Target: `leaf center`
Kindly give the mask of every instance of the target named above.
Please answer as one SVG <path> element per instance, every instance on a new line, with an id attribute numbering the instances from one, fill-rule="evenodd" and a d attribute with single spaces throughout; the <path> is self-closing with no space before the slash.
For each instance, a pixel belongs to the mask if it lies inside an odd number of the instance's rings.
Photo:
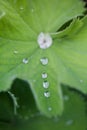
<path id="1" fill-rule="evenodd" d="M 46 34 L 42 32 L 41 32 L 38 37 L 37 41 L 39 45 L 40 48 L 42 49 L 46 49 L 50 47 L 52 45 L 53 41 L 51 36 L 47 33 Z"/>

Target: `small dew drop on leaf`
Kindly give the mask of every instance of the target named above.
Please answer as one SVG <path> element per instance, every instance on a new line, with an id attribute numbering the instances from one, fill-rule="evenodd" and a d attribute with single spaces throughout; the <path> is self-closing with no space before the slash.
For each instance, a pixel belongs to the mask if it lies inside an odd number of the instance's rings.
<path id="1" fill-rule="evenodd" d="M 24 64 L 27 64 L 29 62 L 27 58 L 24 58 L 23 61 Z"/>
<path id="2" fill-rule="evenodd" d="M 63 96 L 65 97 L 63 97 L 65 101 L 68 101 L 69 100 L 69 96 L 65 95 Z"/>
<path id="3" fill-rule="evenodd" d="M 33 7 L 31 10 L 32 14 L 34 11 Z"/>
<path id="4" fill-rule="evenodd" d="M 69 126 L 73 124 L 73 120 L 68 120 L 66 123 L 67 126 Z"/>
<path id="5" fill-rule="evenodd" d="M 52 111 L 52 108 L 50 107 L 47 108 L 49 109 L 47 110 Z"/>
<path id="6" fill-rule="evenodd" d="M 51 97 L 50 96 L 50 92 L 48 91 L 46 92 L 44 92 L 44 96 L 47 98 Z"/>
<path id="7" fill-rule="evenodd" d="M 83 83 L 83 80 L 81 78 L 80 83 Z"/>
<path id="8" fill-rule="evenodd" d="M 48 63 L 48 58 L 44 58 L 46 57 L 42 58 L 41 57 L 40 61 L 42 64 L 43 65 L 47 65 Z"/>
<path id="9" fill-rule="evenodd" d="M 25 8 L 21 6 L 20 9 L 21 10 L 23 10 Z"/>
<path id="10" fill-rule="evenodd" d="M 43 87 L 47 89 L 49 86 L 49 82 L 48 81 L 44 81 L 43 83 Z"/>
<path id="11" fill-rule="evenodd" d="M 16 50 L 15 49 L 14 54 L 18 54 L 18 51 Z"/>
<path id="12" fill-rule="evenodd" d="M 48 74 L 47 76 L 47 73 L 42 73 L 42 77 L 43 79 L 47 78 Z"/>
<path id="13" fill-rule="evenodd" d="M 0 18 L 3 18 L 6 14 L 6 12 L 1 12 L 0 14 Z"/>
<path id="14" fill-rule="evenodd" d="M 37 41 L 39 45 L 39 46 L 41 49 L 45 49 L 49 48 L 52 44 L 52 41 L 53 43 L 51 36 L 47 33 L 48 34 L 43 34 L 45 33 L 41 32 L 38 37 Z"/>
<path id="15" fill-rule="evenodd" d="M 33 82 L 35 83 L 36 81 L 34 78 Z"/>

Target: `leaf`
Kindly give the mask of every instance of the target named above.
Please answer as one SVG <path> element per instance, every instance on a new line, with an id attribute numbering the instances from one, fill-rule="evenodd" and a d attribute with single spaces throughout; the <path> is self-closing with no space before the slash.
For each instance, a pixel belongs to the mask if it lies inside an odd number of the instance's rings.
<path id="1" fill-rule="evenodd" d="M 1 92 L 0 95 L 0 123 L 4 123 L 2 122 L 7 123 L 12 123 L 10 122 L 14 121 L 14 114 L 15 116 L 14 110 L 14 106 L 13 101 L 9 94 L 6 92 Z"/>
<path id="2" fill-rule="evenodd" d="M 12 123 L 4 123 L 4 124 L 0 122 L 0 129 L 3 130 L 26 130 L 24 129 L 29 130 L 27 129 L 36 130 L 34 129 L 43 130 L 54 130 L 52 129 L 59 130 L 57 129 L 64 130 L 68 130 L 66 129 L 73 130 L 78 130 L 76 129 L 82 130 L 86 130 L 87 126 L 87 120 L 86 105 L 87 103 L 85 99 L 87 98 L 87 97 L 83 95 L 78 92 L 70 90 L 69 90 L 67 86 L 63 86 L 64 102 L 65 108 L 62 116 L 60 117 L 47 118 L 41 115 L 35 115 L 27 120 L 23 119 L 20 119 L 16 118 L 15 122 Z M 15 123 L 15 126 L 14 124 Z"/>
<path id="3" fill-rule="evenodd" d="M 16 110 L 16 112 L 17 110 L 16 115 L 20 118 L 26 119 L 25 120 L 30 118 L 32 116 L 38 113 L 38 109 L 37 111 L 35 101 L 29 86 L 28 83 L 22 80 L 18 79 L 16 79 L 13 84 L 10 90 L 10 92 L 14 94 L 17 99 L 17 102 L 18 106 Z"/>
<path id="4" fill-rule="evenodd" d="M 83 25 L 83 22 L 80 20 L 76 18 L 74 19 L 73 20 L 70 25 L 71 26 L 69 26 L 62 31 L 56 32 L 58 33 L 51 34 L 54 39 L 59 38 L 64 38 L 68 36 L 69 37 L 76 34 Z"/>
<path id="5" fill-rule="evenodd" d="M 7 0 L 1 0 L 0 3 L 0 11 L 1 15 L 0 20 L 0 91 L 7 91 L 11 86 L 13 81 L 17 78 L 19 78 L 25 80 L 29 83 L 37 105 L 39 110 L 44 114 L 47 116 L 51 117 L 52 116 L 61 115 L 61 114 L 63 110 L 63 100 L 61 88 L 61 83 L 66 83 L 70 85 L 72 85 L 73 80 L 71 79 L 72 82 L 70 82 L 70 74 L 69 76 L 68 73 L 68 69 L 66 74 L 63 71 L 63 63 L 57 58 L 59 57 L 63 59 L 64 50 L 59 46 L 57 47 L 58 43 L 53 39 L 53 45 L 49 48 L 45 50 L 39 48 L 39 46 L 37 42 L 38 35 L 42 32 L 51 33 L 55 34 L 56 31 L 64 24 L 68 21 L 79 16 L 84 14 L 81 13 L 83 13 L 85 9 L 83 8 L 84 4 L 83 5 L 82 1 L 76 0 L 67 0 L 67 2 L 63 0 L 50 0 L 52 1 L 43 0 L 43 2 L 39 0 L 34 1 L 34 0 L 31 1 L 27 0 L 19 0 L 15 1 L 11 0 L 5 1 Z M 45 57 L 46 59 L 47 57 L 48 63 L 46 66 L 41 64 L 41 59 Z M 45 79 L 42 78 L 42 74 L 44 74 L 44 72 L 47 73 L 47 78 Z M 66 46 L 66 40 L 65 38 L 64 43 Z M 46 86 L 44 88 L 44 81 Z M 68 75 L 68 76 L 67 80 L 65 79 L 67 76 Z M 64 60 L 67 62 L 68 59 Z M 71 41 L 68 41 L 71 43 L 72 39 Z M 79 90 L 80 86 L 78 86 Z"/>
<path id="6" fill-rule="evenodd" d="M 86 86 L 87 82 L 86 78 L 87 70 L 86 72 L 87 68 L 86 62 L 87 56 L 87 43 L 86 45 L 87 41 L 87 31 L 86 33 L 87 29 L 87 17 L 86 17 L 81 20 L 77 20 L 77 26 L 81 25 L 81 26 L 77 31 L 77 28 L 72 28 L 71 32 L 67 33 L 67 35 L 65 38 L 60 38 L 56 40 L 56 45 L 54 48 L 56 55 L 58 55 L 58 59 L 61 63 L 61 66 L 58 66 L 61 71 L 60 71 L 59 75 L 60 81 L 61 83 L 70 85 L 70 86 L 75 88 L 85 93 L 87 93 L 87 88 Z M 63 33 L 62 31 L 61 35 L 63 36 L 64 31 Z M 57 47 L 56 46 L 58 46 L 59 44 L 59 48 Z M 67 32 L 67 30 L 65 31 Z M 74 35 L 73 33 L 74 31 Z M 61 41 L 61 45 L 60 43 Z"/>

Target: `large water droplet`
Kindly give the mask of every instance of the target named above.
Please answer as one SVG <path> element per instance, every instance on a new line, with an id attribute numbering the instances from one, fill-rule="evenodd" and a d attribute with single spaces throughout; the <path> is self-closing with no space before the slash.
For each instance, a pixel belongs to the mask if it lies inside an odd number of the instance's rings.
<path id="1" fill-rule="evenodd" d="M 46 92 L 44 92 L 44 96 L 47 98 L 51 97 L 50 96 L 50 92 L 48 91 Z"/>
<path id="2" fill-rule="evenodd" d="M 73 120 L 69 120 L 66 122 L 66 126 L 67 124 L 68 126 L 73 124 Z"/>
<path id="3" fill-rule="evenodd" d="M 47 89 L 49 86 L 49 82 L 48 81 L 44 81 L 43 83 L 43 87 Z"/>
<path id="4" fill-rule="evenodd" d="M 41 32 L 38 37 L 37 41 L 39 45 L 39 46 L 41 49 L 45 49 L 49 48 L 52 44 L 53 40 L 52 42 L 52 37 L 48 34 L 46 34 L 42 32 Z"/>
<path id="5" fill-rule="evenodd" d="M 48 63 L 48 58 L 44 58 L 46 57 L 42 58 L 41 57 L 40 61 L 42 64 L 43 65 L 47 65 Z"/>
<path id="6" fill-rule="evenodd" d="M 43 79 L 47 78 L 48 74 L 47 76 L 47 73 L 42 73 L 42 77 Z"/>
<path id="7" fill-rule="evenodd" d="M 26 58 L 24 58 L 23 61 L 24 64 L 27 64 L 28 63 L 28 59 Z"/>

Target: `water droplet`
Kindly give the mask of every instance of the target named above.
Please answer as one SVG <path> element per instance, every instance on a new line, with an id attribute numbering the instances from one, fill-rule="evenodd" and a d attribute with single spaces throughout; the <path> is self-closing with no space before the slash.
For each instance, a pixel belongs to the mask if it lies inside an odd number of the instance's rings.
<path id="1" fill-rule="evenodd" d="M 48 63 L 48 58 L 44 58 L 46 57 L 42 58 L 41 57 L 40 61 L 42 64 L 43 65 L 47 65 Z"/>
<path id="2" fill-rule="evenodd" d="M 42 73 L 42 77 L 43 79 L 47 78 L 47 73 Z"/>
<path id="3" fill-rule="evenodd" d="M 6 12 L 2 12 L 1 14 L 0 12 L 0 18 L 4 17 L 6 14 Z"/>
<path id="4" fill-rule="evenodd" d="M 53 40 L 52 42 L 52 37 L 48 34 L 43 34 L 45 33 L 41 32 L 38 37 L 37 41 L 39 45 L 39 46 L 41 49 L 45 49 L 49 48 L 52 44 Z"/>
<path id="5" fill-rule="evenodd" d="M 43 83 L 43 87 L 47 89 L 49 86 L 49 82 L 48 81 L 44 81 Z"/>
<path id="6" fill-rule="evenodd" d="M 33 82 L 35 83 L 36 81 L 34 78 Z"/>
<path id="7" fill-rule="evenodd" d="M 31 10 L 32 14 L 34 11 L 33 7 Z"/>
<path id="8" fill-rule="evenodd" d="M 19 52 L 16 50 L 15 49 L 14 54 L 17 54 Z"/>
<path id="9" fill-rule="evenodd" d="M 44 92 L 44 96 L 47 98 L 51 97 L 50 96 L 50 92 L 46 91 L 48 92 Z"/>
<path id="10" fill-rule="evenodd" d="M 52 108 L 50 107 L 47 108 L 49 109 L 47 110 L 52 111 Z"/>
<path id="11" fill-rule="evenodd" d="M 21 6 L 20 9 L 21 10 L 25 9 Z"/>
<path id="12" fill-rule="evenodd" d="M 73 120 L 69 120 L 66 122 L 66 126 L 67 124 L 68 126 L 73 124 Z"/>
<path id="13" fill-rule="evenodd" d="M 23 61 L 24 64 L 27 64 L 28 63 L 28 59 L 26 58 L 24 58 Z"/>
<path id="14" fill-rule="evenodd" d="M 65 95 L 63 96 L 65 97 L 63 97 L 65 101 L 68 101 L 69 100 L 69 96 Z"/>
<path id="15" fill-rule="evenodd" d="M 81 78 L 80 83 L 83 83 L 83 80 Z"/>

